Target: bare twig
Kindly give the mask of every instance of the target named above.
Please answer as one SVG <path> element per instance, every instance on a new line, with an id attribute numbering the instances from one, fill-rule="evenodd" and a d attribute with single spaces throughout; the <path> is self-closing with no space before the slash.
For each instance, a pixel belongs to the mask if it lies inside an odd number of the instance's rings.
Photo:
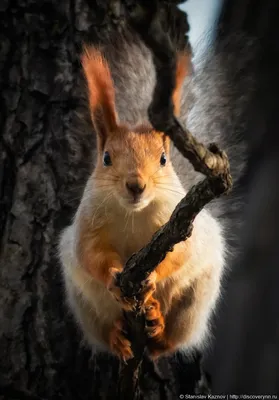
<path id="1" fill-rule="evenodd" d="M 229 164 L 226 154 L 220 150 L 216 144 L 212 144 L 207 148 L 196 140 L 188 130 L 184 130 L 173 114 L 172 94 L 175 82 L 175 53 L 169 37 L 164 31 L 161 25 L 160 14 L 160 8 L 157 0 L 144 0 L 133 2 L 126 0 L 129 4 L 128 21 L 152 52 L 157 75 L 157 81 L 154 92 L 153 99 L 148 111 L 150 121 L 156 130 L 165 132 L 172 140 L 177 149 L 191 162 L 196 171 L 203 173 L 208 178 L 192 188 L 176 207 L 168 223 L 159 229 L 153 237 L 150 243 L 129 259 L 122 273 L 118 275 L 117 280 L 124 297 L 131 297 L 137 300 L 145 286 L 145 282 L 149 275 L 173 248 L 175 244 L 185 240 L 191 235 L 194 219 L 204 206 L 217 197 L 229 191 L 232 186 L 232 180 L 229 169 Z M 132 399 L 136 397 L 137 379 L 145 347 L 144 325 L 145 325 L 144 317 L 136 313 L 125 313 L 129 337 L 132 338 L 132 347 L 135 358 L 129 361 L 127 365 L 123 365 L 120 373 L 119 392 L 122 399 Z"/>

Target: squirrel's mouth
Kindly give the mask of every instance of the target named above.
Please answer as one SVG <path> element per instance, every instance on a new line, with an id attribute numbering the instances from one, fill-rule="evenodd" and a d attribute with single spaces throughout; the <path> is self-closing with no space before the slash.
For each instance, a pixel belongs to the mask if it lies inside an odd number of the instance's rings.
<path id="1" fill-rule="evenodd" d="M 132 211 L 139 211 L 143 209 L 148 206 L 151 200 L 150 198 L 139 196 L 141 197 L 137 197 L 126 199 L 125 200 L 125 204 L 122 205 L 126 206 L 124 207 Z"/>

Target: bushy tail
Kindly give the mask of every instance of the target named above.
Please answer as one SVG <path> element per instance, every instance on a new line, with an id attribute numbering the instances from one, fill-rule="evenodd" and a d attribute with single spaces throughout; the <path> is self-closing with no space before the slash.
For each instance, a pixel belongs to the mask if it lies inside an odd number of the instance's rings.
<path id="1" fill-rule="evenodd" d="M 236 34 L 218 43 L 215 48 L 209 50 L 195 67 L 193 78 L 185 82 L 183 96 L 183 102 L 181 108 L 184 112 L 180 119 L 183 124 L 194 134 L 196 138 L 205 144 L 215 142 L 228 154 L 233 180 L 233 190 L 229 196 L 224 196 L 210 203 L 207 207 L 215 217 L 219 219 L 226 231 L 226 236 L 228 244 L 228 250 L 236 249 L 238 242 L 237 237 L 241 231 L 243 207 L 245 203 L 245 198 L 239 183 L 245 172 L 246 161 L 249 151 L 246 139 L 247 118 L 250 101 L 253 94 L 256 53 L 255 41 L 240 34 Z M 175 156 L 173 158 L 179 175 L 186 189 L 203 178 L 194 171 L 187 161 L 174 149 Z"/>

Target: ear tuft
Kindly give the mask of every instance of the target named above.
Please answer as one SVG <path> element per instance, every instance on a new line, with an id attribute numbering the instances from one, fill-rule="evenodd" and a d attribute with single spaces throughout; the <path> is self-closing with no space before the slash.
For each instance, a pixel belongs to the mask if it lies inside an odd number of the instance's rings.
<path id="1" fill-rule="evenodd" d="M 177 54 L 176 69 L 176 76 L 175 87 L 172 98 L 173 100 L 174 108 L 174 112 L 175 116 L 180 116 L 181 95 L 184 79 L 185 81 L 186 76 L 190 75 L 192 71 L 191 70 L 191 55 L 185 52 L 181 52 Z"/>
<path id="2" fill-rule="evenodd" d="M 117 128 L 117 117 L 115 109 L 115 94 L 113 82 L 108 64 L 98 48 L 90 47 L 84 47 L 84 50 L 81 59 L 83 69 L 87 83 L 88 89 L 88 96 L 91 114 L 93 123 L 99 138 L 104 141 L 109 133 Z"/>

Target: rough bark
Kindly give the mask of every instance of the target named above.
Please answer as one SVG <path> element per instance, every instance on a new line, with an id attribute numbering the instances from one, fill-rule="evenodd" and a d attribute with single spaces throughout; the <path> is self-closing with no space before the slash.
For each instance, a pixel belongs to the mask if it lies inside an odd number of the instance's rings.
<path id="1" fill-rule="evenodd" d="M 1 2 L 0 72 L 1 126 L 0 149 L 1 159 L 0 180 L 1 184 L 0 201 L 1 212 L 0 225 L 1 240 L 0 277 L 0 396 L 4 399 L 26 398 L 31 399 L 103 399 L 116 398 L 118 362 L 107 355 L 93 354 L 81 343 L 81 336 L 65 305 L 61 278 L 56 255 L 57 238 L 61 229 L 68 224 L 78 204 L 82 189 L 91 168 L 94 143 L 89 124 L 85 123 L 87 118 L 83 108 L 83 101 L 80 85 L 80 67 L 78 57 L 82 41 L 88 38 L 92 41 L 104 40 L 107 34 L 118 25 L 121 16 L 116 20 L 107 10 L 107 2 L 72 0 L 61 2 L 52 1 L 10 0 Z M 160 372 L 167 382 L 158 380 L 158 374 L 147 365 L 143 369 L 142 384 L 146 399 L 172 399 L 180 393 L 193 392 L 201 375 L 198 358 L 190 362 L 180 356 L 173 360 L 162 360 L 159 366 Z M 82 120 L 77 123 L 77 115 L 83 109 Z"/>

